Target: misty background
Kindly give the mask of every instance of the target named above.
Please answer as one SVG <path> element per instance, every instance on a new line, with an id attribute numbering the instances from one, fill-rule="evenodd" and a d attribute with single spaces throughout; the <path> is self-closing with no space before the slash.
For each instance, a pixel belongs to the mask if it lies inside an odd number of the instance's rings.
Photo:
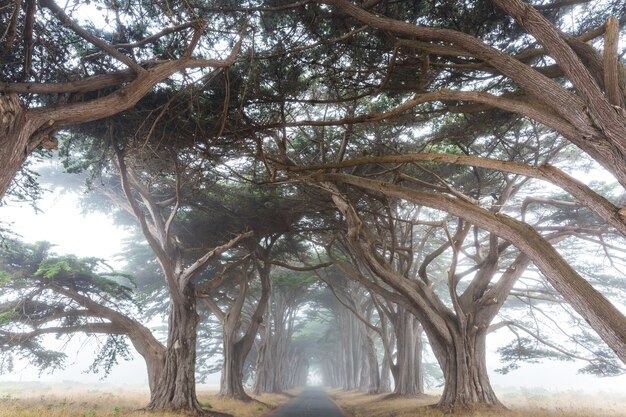
<path id="1" fill-rule="evenodd" d="M 131 236 L 131 231 L 116 225 L 111 217 L 95 212 L 84 213 L 80 206 L 81 193 L 88 192 L 84 186 L 76 186 L 82 181 L 73 174 L 61 173 L 63 168 L 58 161 L 52 161 L 45 169 L 55 171 L 56 178 L 67 179 L 69 188 L 56 187 L 46 182 L 46 175 L 40 178 L 42 187 L 45 191 L 36 209 L 27 203 L 18 203 L 6 197 L 0 209 L 0 219 L 5 227 L 25 242 L 49 241 L 54 245 L 53 251 L 59 254 L 71 254 L 81 257 L 96 257 L 104 259 L 114 268 L 121 268 L 124 263 L 120 255 L 124 239 Z M 500 390 L 547 390 L 555 392 L 570 391 L 582 391 L 590 394 L 607 393 L 621 396 L 626 394 L 626 376 L 602 377 L 578 373 L 582 362 L 577 360 L 565 362 L 542 358 L 538 363 L 522 363 L 520 368 L 503 375 L 494 371 L 502 366 L 495 349 L 511 341 L 510 333 L 501 330 L 488 336 L 488 363 L 492 384 Z M 133 359 L 129 361 L 121 359 L 106 378 L 87 371 L 99 349 L 97 337 L 77 334 L 68 341 L 66 336 L 47 335 L 45 339 L 50 348 L 61 348 L 68 356 L 65 368 L 41 373 L 26 361 L 16 361 L 13 373 L 0 374 L 0 382 L 26 382 L 37 381 L 49 383 L 65 382 L 143 386 L 147 388 L 147 374 L 144 360 L 131 348 Z M 203 385 L 210 388 L 219 388 L 219 376 L 217 372 L 209 376 Z M 315 375 L 309 375 L 309 383 L 316 383 L 319 378 Z M 615 303 L 622 311 L 626 311 L 623 305 Z"/>

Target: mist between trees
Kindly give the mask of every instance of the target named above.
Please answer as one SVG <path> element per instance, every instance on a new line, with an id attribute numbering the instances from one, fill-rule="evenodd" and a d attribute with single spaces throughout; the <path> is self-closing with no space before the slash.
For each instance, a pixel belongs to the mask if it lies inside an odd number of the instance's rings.
<path id="1" fill-rule="evenodd" d="M 35 203 L 42 193 L 30 164 L 57 149 L 67 172 L 81 174 L 89 190 L 83 197 L 84 210 L 105 212 L 136 233 L 123 249 L 125 266 L 117 272 L 99 260 L 56 255 L 47 243 L 25 244 L 7 234 L 1 252 L 0 367 L 7 370 L 16 355 L 43 369 L 62 366 L 65 354 L 45 348 L 42 335 L 85 333 L 107 338 L 92 367 L 107 370 L 133 346 L 145 359 L 151 394 L 146 410 L 178 409 L 206 414 L 196 396 L 196 376 L 221 369 L 221 394 L 249 402 L 246 383 L 256 392 L 277 392 L 304 384 L 313 369 L 327 385 L 378 393 L 393 390 L 398 396 L 423 394 L 425 380 L 444 385 L 439 407 L 449 412 L 477 405 L 501 406 L 487 375 L 486 340 L 491 332 L 506 328 L 516 337 L 500 351 L 506 372 L 543 357 L 584 360 L 581 371 L 606 376 L 623 374 L 626 360 L 626 318 L 623 312 L 626 163 L 626 74 L 620 42 L 626 7 L 621 1 L 526 2 L 518 0 L 423 2 L 320 0 L 289 3 L 280 1 L 72 2 L 63 7 L 51 0 L 16 0 L 1 9 L 0 50 L 0 196 Z M 166 329 L 151 329 L 146 324 L 156 316 L 166 317 Z M 434 355 L 433 363 L 425 363 L 422 351 L 426 342 Z M 55 182 L 54 174 L 42 171 L 45 180 Z"/>

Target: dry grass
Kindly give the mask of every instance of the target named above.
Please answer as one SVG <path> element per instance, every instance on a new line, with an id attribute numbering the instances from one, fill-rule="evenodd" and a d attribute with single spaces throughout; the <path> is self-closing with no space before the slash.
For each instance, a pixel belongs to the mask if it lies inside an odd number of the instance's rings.
<path id="1" fill-rule="evenodd" d="M 14 384 L 0 383 L 0 417 L 144 417 L 148 416 L 163 417 L 180 417 L 180 414 L 170 412 L 154 413 L 147 414 L 139 409 L 147 404 L 149 397 L 147 391 L 134 388 L 110 386 L 84 386 L 73 384 Z M 290 398 L 286 395 L 266 394 L 254 397 L 260 402 L 245 403 L 221 398 L 214 392 L 208 391 L 198 391 L 198 397 L 202 405 L 213 411 L 231 414 L 236 417 L 259 417 L 265 415 L 272 409 L 284 403 Z"/>
<path id="2" fill-rule="evenodd" d="M 575 392 L 554 394 L 544 393 L 523 393 L 503 394 L 499 397 L 510 411 L 490 409 L 475 410 L 471 413 L 460 413 L 454 415 L 461 416 L 490 417 L 587 417 L 626 417 L 626 397 L 620 397 L 592 396 Z M 387 395 L 369 395 L 358 392 L 349 392 L 338 390 L 330 390 L 329 394 L 349 417 L 439 417 L 446 416 L 442 412 L 428 407 L 438 402 L 438 397 L 434 395 L 426 395 L 420 398 L 391 398 Z"/>

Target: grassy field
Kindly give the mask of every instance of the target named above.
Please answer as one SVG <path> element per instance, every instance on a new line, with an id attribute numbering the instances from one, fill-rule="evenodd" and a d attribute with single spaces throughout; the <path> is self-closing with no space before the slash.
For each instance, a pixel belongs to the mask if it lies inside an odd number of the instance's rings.
<path id="1" fill-rule="evenodd" d="M 472 413 L 454 414 L 458 416 L 493 417 L 507 416 L 516 417 L 626 417 L 626 396 L 593 396 L 577 392 L 553 393 L 539 391 L 521 392 L 500 395 L 500 399 L 510 411 L 496 410 L 477 410 Z M 359 392 L 335 390 L 330 390 L 329 394 L 348 417 L 441 417 L 446 415 L 427 406 L 437 403 L 438 397 L 433 395 L 426 395 L 421 398 L 391 398 L 387 395 L 369 395 Z"/>
<path id="2" fill-rule="evenodd" d="M 147 404 L 148 394 L 146 390 L 130 386 L 98 385 L 28 383 L 0 383 L 0 417 L 140 417 L 152 416 L 159 417 L 181 417 L 178 413 L 145 413 L 139 409 Z M 472 415 L 476 417 L 626 417 L 626 395 L 593 395 L 577 392 L 552 393 L 540 390 L 522 391 L 500 394 L 500 399 L 510 410 L 504 414 L 502 410 L 487 410 L 477 411 L 472 414 L 456 414 L 461 417 Z M 352 391 L 330 390 L 329 394 L 344 411 L 347 417 L 443 417 L 442 413 L 427 406 L 437 402 L 438 396 L 428 395 L 419 398 L 391 398 L 387 395 L 370 395 Z M 215 392 L 199 389 L 198 396 L 202 404 L 212 410 L 240 417 L 261 417 L 290 398 L 286 395 L 263 395 L 256 397 L 260 402 L 244 403 L 220 398 Z"/>
<path id="3" fill-rule="evenodd" d="M 36 383 L 28 384 L 20 384 L 0 383 L 0 417 L 114 417 L 118 416 L 129 417 L 144 417 L 148 416 L 163 417 L 181 417 L 178 413 L 152 413 L 148 414 L 138 410 L 147 404 L 149 397 L 148 392 L 132 387 L 123 387 L 107 385 L 45 384 Z M 258 417 L 267 414 L 270 410 L 287 401 L 289 397 L 285 395 L 266 394 L 254 397 L 260 402 L 244 403 L 220 398 L 215 392 L 199 390 L 198 397 L 202 405 L 214 411 L 231 414 L 237 417 Z"/>

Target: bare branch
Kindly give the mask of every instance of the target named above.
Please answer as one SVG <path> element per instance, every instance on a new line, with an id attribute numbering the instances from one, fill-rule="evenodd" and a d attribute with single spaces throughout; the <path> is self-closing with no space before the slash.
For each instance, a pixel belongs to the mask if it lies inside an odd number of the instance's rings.
<path id="1" fill-rule="evenodd" d="M 272 261 L 271 264 L 273 265 L 282 267 L 290 270 L 297 271 L 310 271 L 328 267 L 333 265 L 335 262 L 328 262 L 322 263 L 315 265 L 311 265 L 297 266 L 291 265 L 278 261 Z"/>
<path id="2" fill-rule="evenodd" d="M 189 281 L 211 260 L 236 245 L 242 240 L 250 237 L 254 235 L 254 231 L 248 231 L 238 235 L 225 244 L 212 249 L 185 269 L 181 275 L 180 284 L 181 288 L 184 288 Z"/>

